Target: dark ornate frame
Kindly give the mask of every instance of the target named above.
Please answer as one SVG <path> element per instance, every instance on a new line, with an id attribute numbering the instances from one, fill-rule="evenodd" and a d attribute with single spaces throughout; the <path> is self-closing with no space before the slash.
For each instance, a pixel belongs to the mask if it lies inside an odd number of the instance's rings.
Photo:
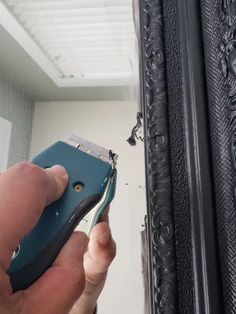
<path id="1" fill-rule="evenodd" d="M 142 99 L 145 135 L 147 198 L 148 209 L 147 220 L 149 275 L 149 313 L 236 313 L 236 152 L 236 4 L 236 0 L 140 0 L 140 35 Z"/>

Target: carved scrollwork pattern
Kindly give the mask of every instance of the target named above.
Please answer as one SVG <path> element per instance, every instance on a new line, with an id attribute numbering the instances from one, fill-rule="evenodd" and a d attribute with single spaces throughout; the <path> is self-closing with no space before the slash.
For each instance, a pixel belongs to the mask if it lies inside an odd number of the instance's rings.
<path id="1" fill-rule="evenodd" d="M 230 141 L 231 153 L 233 167 L 236 174 L 236 0 L 221 0 L 221 19 L 222 23 L 221 32 L 222 32 L 221 36 L 222 40 L 220 45 L 220 49 L 222 53 L 221 63 L 220 64 L 225 80 L 225 84 L 227 88 L 228 94 L 231 101 L 229 107 L 230 115 L 231 137 Z M 236 200 L 236 186 L 234 192 L 235 202 Z"/>
<path id="2" fill-rule="evenodd" d="M 235 275 L 236 271 L 235 264 L 235 259 L 236 255 L 235 248 L 235 219 L 232 217 L 235 217 L 236 191 L 235 176 L 236 178 L 236 0 L 220 0 L 220 17 L 220 28 L 221 32 L 220 37 L 220 44 L 219 49 L 221 53 L 220 68 L 224 78 L 223 82 L 227 96 L 228 96 L 226 110 L 222 113 L 226 116 L 229 123 L 229 130 L 228 134 L 229 142 L 229 151 L 231 156 L 230 165 L 232 170 L 232 174 L 230 177 L 230 186 L 228 183 L 225 187 L 229 188 L 232 195 L 233 206 L 225 206 L 224 213 L 225 217 L 227 214 L 227 220 L 224 225 L 224 234 L 221 230 L 220 237 L 223 233 L 224 246 L 227 250 L 227 254 L 221 255 L 221 263 L 223 283 L 224 300 L 225 308 L 225 313 L 236 313 L 235 306 L 236 287 L 235 280 Z M 224 249 L 221 245 L 220 249 L 224 252 Z"/>
<path id="3" fill-rule="evenodd" d="M 234 152 L 235 141 L 234 141 L 236 129 L 236 0 L 221 0 L 221 19 L 222 23 L 221 28 L 221 38 L 220 51 L 222 52 L 222 56 L 220 66 L 224 76 L 226 85 L 228 90 L 228 94 L 231 100 L 231 103 L 229 107 L 230 111 L 230 121 L 232 129 L 232 139 L 231 144 L 232 152 L 232 156 L 235 172 L 236 170 L 236 156 Z"/>
<path id="4" fill-rule="evenodd" d="M 152 285 L 151 289 L 153 306 L 152 313 L 177 313 L 177 295 L 175 245 L 174 227 L 172 201 L 170 169 L 169 134 L 168 133 L 168 111 L 166 81 L 165 56 L 163 40 L 163 35 L 162 5 L 160 0 L 143 0 L 141 14 L 143 21 L 143 27 L 141 32 L 143 47 L 142 51 L 144 79 L 144 98 L 146 115 L 145 120 L 147 155 L 148 176 L 149 228 L 151 243 L 151 267 Z"/>

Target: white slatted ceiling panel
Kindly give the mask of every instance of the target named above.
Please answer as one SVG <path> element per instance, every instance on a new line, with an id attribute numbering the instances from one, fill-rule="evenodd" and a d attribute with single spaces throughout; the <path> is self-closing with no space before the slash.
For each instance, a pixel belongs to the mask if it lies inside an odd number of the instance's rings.
<path id="1" fill-rule="evenodd" d="M 48 57 L 60 71 L 61 77 L 72 78 L 109 78 L 111 79 L 132 77 L 132 69 L 135 56 L 135 40 L 132 10 L 132 0 L 2 0 L 11 12 L 23 26 Z"/>

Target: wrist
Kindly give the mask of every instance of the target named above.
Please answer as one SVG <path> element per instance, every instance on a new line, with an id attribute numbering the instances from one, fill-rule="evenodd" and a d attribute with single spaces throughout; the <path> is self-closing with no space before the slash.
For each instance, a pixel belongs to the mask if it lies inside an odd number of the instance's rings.
<path id="1" fill-rule="evenodd" d="M 97 299 L 89 298 L 88 298 L 83 295 L 82 295 L 77 302 L 76 302 L 71 311 L 70 314 L 94 314 L 96 313 Z"/>
<path id="2" fill-rule="evenodd" d="M 95 277 L 94 279 L 92 276 L 87 276 L 86 279 L 86 283 L 85 288 L 83 293 L 77 301 L 69 314 L 96 314 L 96 307 L 98 298 L 104 286 L 107 274 L 107 272 L 106 272 Z"/>

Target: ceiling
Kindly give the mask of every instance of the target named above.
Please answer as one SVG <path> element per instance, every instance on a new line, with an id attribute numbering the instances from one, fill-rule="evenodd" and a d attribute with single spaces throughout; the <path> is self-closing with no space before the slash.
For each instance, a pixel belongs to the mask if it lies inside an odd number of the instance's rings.
<path id="1" fill-rule="evenodd" d="M 0 72 L 18 88 L 29 94 L 36 100 L 112 100 L 129 99 L 132 92 L 132 86 L 137 84 L 133 76 L 137 71 L 137 59 L 135 55 L 135 39 L 133 27 L 131 4 L 129 0 L 85 0 L 5 0 L 4 6 L 10 13 L 16 23 L 20 22 L 19 35 L 15 35 L 15 23 L 7 27 L 6 16 L 1 19 L 0 34 L 1 43 L 0 56 Z M 27 40 L 22 40 L 25 35 L 29 37 L 32 45 L 27 45 Z M 108 31 L 110 19 L 114 21 L 110 25 L 112 32 Z M 46 31 L 42 36 L 42 29 Z M 0 0 L 1 6 L 4 0 Z M 62 9 L 66 6 L 66 10 Z"/>

